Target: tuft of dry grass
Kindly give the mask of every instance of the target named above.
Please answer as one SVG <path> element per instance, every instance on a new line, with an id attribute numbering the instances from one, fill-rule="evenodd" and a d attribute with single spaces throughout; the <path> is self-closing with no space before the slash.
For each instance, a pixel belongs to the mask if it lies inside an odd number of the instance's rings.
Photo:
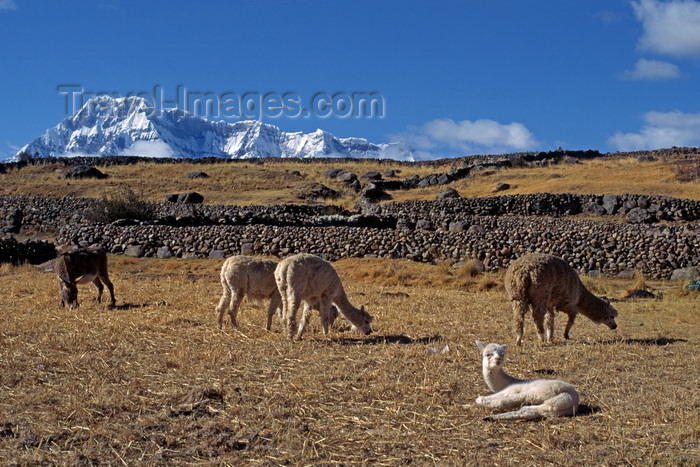
<path id="1" fill-rule="evenodd" d="M 140 259 L 109 256 L 118 307 L 113 310 L 94 302 L 93 286 L 80 286 L 81 307 L 74 311 L 58 307 L 58 288 L 54 275 L 29 266 L 0 266 L 3 289 L 0 305 L 0 456 L 7 465 L 81 465 L 104 464 L 149 465 L 297 465 L 366 464 L 511 465 L 515 464 L 596 465 L 695 465 L 700 444 L 700 405 L 697 294 L 683 293 L 676 283 L 659 282 L 648 285 L 666 290 L 662 299 L 615 303 L 620 315 L 616 333 L 579 317 L 568 342 L 561 339 L 563 319 L 559 315 L 554 344 L 537 346 L 533 323 L 528 319 L 523 347 L 509 346 L 506 369 L 521 378 L 553 377 L 573 382 L 581 394 L 582 409 L 577 417 L 507 424 L 482 421 L 489 411 L 472 403 L 477 396 L 490 392 L 482 380 L 476 338 L 489 342 L 512 343 L 511 316 L 502 286 L 466 288 L 457 280 L 445 281 L 445 275 L 460 277 L 452 268 L 389 260 L 349 259 L 335 263 L 352 303 L 366 306 L 375 317 L 373 335 L 353 334 L 344 320 L 325 338 L 315 314 L 303 341 L 289 344 L 276 321 L 271 332 L 264 331 L 266 304 L 242 303 L 238 328 L 217 329 L 214 309 L 221 293 L 218 275 L 223 260 Z M 632 279 L 591 278 L 589 283 L 619 299 Z M 500 283 L 500 275 L 475 275 L 476 284 Z M 450 349 L 443 353 L 432 353 L 427 346 Z"/>

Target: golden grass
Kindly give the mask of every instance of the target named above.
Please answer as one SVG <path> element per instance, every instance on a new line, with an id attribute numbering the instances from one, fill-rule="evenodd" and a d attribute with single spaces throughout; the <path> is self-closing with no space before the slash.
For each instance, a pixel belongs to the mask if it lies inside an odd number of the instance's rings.
<path id="1" fill-rule="evenodd" d="M 562 164 L 545 167 L 509 168 L 486 172 L 449 184 L 463 197 L 485 197 L 498 195 L 544 193 L 611 194 L 647 194 L 700 200 L 700 188 L 697 182 L 679 182 L 675 179 L 674 162 L 658 159 L 652 162 L 640 162 L 635 158 L 603 158 L 583 161 L 579 164 Z M 414 199 L 431 200 L 446 187 L 438 186 L 423 189 L 392 193 L 396 201 Z M 509 183 L 510 189 L 496 193 L 495 189 L 498 182 Z"/>
<path id="2" fill-rule="evenodd" d="M 342 192 L 343 187 L 335 181 L 326 177 L 323 173 L 330 168 L 340 168 L 361 175 L 369 171 L 399 170 L 398 178 L 450 171 L 450 166 L 433 167 L 393 163 L 389 161 L 368 160 L 306 163 L 280 160 L 261 164 L 245 161 L 229 161 L 225 163 L 204 165 L 192 163 L 169 164 L 140 163 L 135 165 L 105 167 L 100 169 L 110 177 L 105 180 L 63 180 L 61 176 L 66 168 L 56 164 L 29 166 L 0 176 L 3 182 L 0 194 L 13 195 L 65 196 L 70 193 L 76 196 L 101 198 L 116 192 L 121 188 L 128 187 L 148 201 L 163 201 L 166 194 L 196 191 L 203 195 L 206 204 L 231 205 L 302 203 L 307 201 L 295 197 L 294 193 L 309 182 L 318 182 Z M 475 197 L 543 192 L 588 194 L 623 193 L 651 194 L 700 200 L 700 190 L 697 182 L 679 182 L 675 179 L 673 159 L 661 159 L 651 162 L 640 162 L 633 158 L 605 158 L 574 164 L 561 164 L 549 167 L 501 169 L 489 175 L 475 175 L 448 185 L 402 191 L 391 191 L 393 201 L 418 200 L 431 200 L 448 187 L 454 187 L 463 197 Z M 348 191 L 342 199 L 326 201 L 351 209 L 357 200 L 357 194 Z M 211 176 L 205 179 L 188 179 L 187 174 L 195 171 L 204 171 Z M 497 193 L 493 192 L 498 181 L 511 184 L 511 189 Z M 292 171 L 298 171 L 302 176 L 294 175 Z"/>
<path id="3" fill-rule="evenodd" d="M 55 275 L 27 266 L 0 265 L 3 292 L 0 304 L 0 456 L 7 465 L 252 465 L 394 465 L 410 463 L 422 465 L 696 465 L 699 458 L 700 362 L 698 296 L 684 290 L 676 283 L 646 281 L 649 288 L 662 292 L 662 299 L 616 302 L 620 315 L 616 333 L 579 317 L 568 342 L 561 340 L 563 319 L 558 315 L 556 343 L 538 347 L 531 319 L 527 321 L 523 348 L 510 345 L 506 368 L 512 375 L 525 378 L 552 377 L 574 382 L 582 397 L 582 413 L 572 418 L 504 424 L 481 421 L 488 411 L 472 404 L 476 397 L 489 392 L 481 377 L 480 362 L 474 339 L 512 344 L 511 317 L 501 285 L 486 290 L 460 283 L 463 274 L 447 266 L 431 266 L 401 261 L 350 259 L 335 263 L 352 303 L 366 306 L 375 317 L 375 333 L 367 337 L 353 334 L 341 318 L 326 339 L 315 315 L 302 342 L 287 343 L 276 321 L 271 332 L 264 331 L 265 304 L 254 306 L 244 301 L 239 316 L 240 330 L 217 330 L 214 310 L 220 294 L 218 272 L 223 260 L 160 260 L 109 257 L 118 306 L 114 311 L 93 302 L 92 286 L 80 286 L 81 307 L 76 310 L 60 309 Z M 585 278 L 588 285 L 618 299 L 635 279 Z M 500 283 L 497 275 L 468 276 L 478 281 Z M 435 354 L 427 346 L 449 351 Z"/>

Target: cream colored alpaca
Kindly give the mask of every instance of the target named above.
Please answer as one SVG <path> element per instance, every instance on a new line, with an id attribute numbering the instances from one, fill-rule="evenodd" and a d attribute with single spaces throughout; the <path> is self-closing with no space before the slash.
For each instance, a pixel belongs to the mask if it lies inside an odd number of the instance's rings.
<path id="1" fill-rule="evenodd" d="M 271 329 L 272 316 L 277 312 L 281 319 L 281 310 L 282 304 L 274 275 L 275 268 L 279 264 L 275 261 L 247 256 L 233 256 L 226 259 L 221 269 L 221 281 L 223 293 L 217 308 L 219 329 L 223 324 L 223 314 L 228 311 L 233 326 L 238 328 L 237 319 L 237 313 L 243 298 L 247 296 L 250 301 L 258 302 L 269 299 L 267 314 L 266 331 Z M 337 309 L 332 307 L 328 318 L 329 324 L 332 324 L 338 315 Z M 305 321 L 312 314 L 312 307 L 305 302 L 304 311 Z"/>
<path id="2" fill-rule="evenodd" d="M 276 261 L 246 256 L 231 256 L 225 260 L 220 274 L 223 293 L 217 308 L 219 329 L 223 324 L 223 314 L 228 311 L 233 327 L 238 327 L 237 320 L 237 312 L 243 298 L 247 296 L 249 300 L 256 302 L 264 300 L 270 300 L 267 312 L 266 330 L 270 330 L 272 317 L 281 305 L 280 296 L 274 278 L 274 271 L 277 265 Z"/>
<path id="3" fill-rule="evenodd" d="M 546 417 L 552 417 L 571 416 L 575 415 L 579 402 L 579 396 L 573 385 L 559 380 L 522 380 L 509 376 L 501 367 L 505 359 L 506 345 L 500 345 L 493 343 L 485 345 L 477 339 L 475 342 L 481 353 L 483 374 L 485 382 L 495 394 L 477 397 L 476 403 L 483 406 L 499 410 L 519 409 L 512 411 L 494 415 L 487 417 L 492 420 L 534 420 Z"/>
<path id="4" fill-rule="evenodd" d="M 340 313 L 358 329 L 365 334 L 369 334 L 371 330 L 370 324 L 373 318 L 363 307 L 359 309 L 353 306 L 349 301 L 346 295 L 340 279 L 337 273 L 330 263 L 314 255 L 302 253 L 283 259 L 278 265 L 274 273 L 281 298 L 283 307 L 283 320 L 288 338 L 301 337 L 308 321 L 307 313 L 304 313 L 302 320 L 297 328 L 296 315 L 302 301 L 310 304 L 319 309 L 324 335 L 327 335 L 329 326 L 332 322 L 332 304 L 336 305 Z"/>
<path id="5" fill-rule="evenodd" d="M 569 315 L 564 334 L 565 339 L 569 339 L 569 332 L 574 323 L 575 317 L 579 312 L 598 324 L 604 324 L 611 329 L 617 329 L 615 318 L 619 315 L 607 299 L 594 296 L 583 284 L 575 270 L 563 260 L 555 256 L 543 254 L 529 254 L 516 259 L 507 269 L 504 280 L 505 289 L 511 303 L 515 325 L 516 344 L 520 345 L 522 341 L 524 316 L 531 307 L 540 342 L 551 341 L 554 333 L 554 309 L 561 311 Z M 544 320 L 546 315 L 547 320 L 545 329 Z"/>

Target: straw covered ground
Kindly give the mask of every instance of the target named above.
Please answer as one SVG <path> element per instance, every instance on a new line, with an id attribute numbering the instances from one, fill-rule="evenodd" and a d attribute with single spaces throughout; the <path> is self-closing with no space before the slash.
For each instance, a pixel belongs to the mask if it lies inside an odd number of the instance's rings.
<path id="1" fill-rule="evenodd" d="M 513 346 L 511 318 L 500 275 L 476 275 L 454 268 L 395 261 L 356 259 L 335 262 L 352 303 L 365 306 L 375 316 L 374 333 L 365 337 L 350 331 L 347 322 L 340 318 L 327 338 L 322 335 L 316 315 L 301 342 L 286 341 L 276 320 L 270 333 L 264 330 L 266 304 L 243 303 L 239 317 L 240 329 L 217 329 L 214 309 L 220 296 L 219 269 L 223 260 L 141 259 L 110 256 L 111 273 L 117 296 L 117 309 L 95 303 L 93 286 L 80 286 L 80 309 L 59 308 L 58 286 L 54 274 L 31 266 L 0 266 L 0 444 L 0 457 L 6 465 L 398 465 L 697 465 L 700 460 L 700 395 L 699 294 L 684 291 L 679 283 L 655 282 L 645 284 L 661 299 L 620 301 L 636 279 L 584 278 L 591 291 L 614 298 L 620 314 L 618 331 L 596 326 L 580 315 L 568 342 L 562 341 L 563 319 L 558 315 L 555 344 L 537 346 L 532 320 L 528 317 L 523 348 Z M 509 344 L 506 371 L 520 378 L 558 378 L 574 383 L 581 395 L 582 408 L 576 417 L 530 422 L 498 423 L 483 421 L 489 410 L 474 405 L 475 397 L 490 393 L 482 378 L 476 339 Z"/>

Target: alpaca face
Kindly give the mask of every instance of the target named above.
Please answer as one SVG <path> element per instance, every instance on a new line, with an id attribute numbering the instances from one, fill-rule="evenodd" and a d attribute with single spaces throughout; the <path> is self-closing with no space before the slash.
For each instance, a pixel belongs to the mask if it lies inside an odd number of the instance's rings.
<path id="1" fill-rule="evenodd" d="M 500 367 L 503 363 L 505 359 L 506 349 L 506 345 L 500 345 L 492 343 L 482 347 L 481 350 L 483 367 L 485 368 L 492 369 Z"/>
<path id="2" fill-rule="evenodd" d="M 69 309 L 73 309 L 78 307 L 78 302 L 77 300 L 78 292 L 77 285 L 69 283 L 65 281 L 61 281 L 61 295 L 62 303 L 68 305 Z"/>
<path id="3" fill-rule="evenodd" d="M 370 334 L 372 332 L 371 325 L 372 320 L 373 322 L 373 317 L 364 309 L 363 305 L 360 310 L 362 315 L 361 323 L 358 325 L 353 324 L 351 329 L 354 331 L 358 330 L 366 335 Z"/>
<path id="4" fill-rule="evenodd" d="M 611 305 L 609 300 L 605 297 L 601 297 L 607 304 L 607 317 L 598 324 L 604 324 L 612 330 L 616 329 L 617 325 L 615 319 L 618 315 L 617 310 Z"/>

